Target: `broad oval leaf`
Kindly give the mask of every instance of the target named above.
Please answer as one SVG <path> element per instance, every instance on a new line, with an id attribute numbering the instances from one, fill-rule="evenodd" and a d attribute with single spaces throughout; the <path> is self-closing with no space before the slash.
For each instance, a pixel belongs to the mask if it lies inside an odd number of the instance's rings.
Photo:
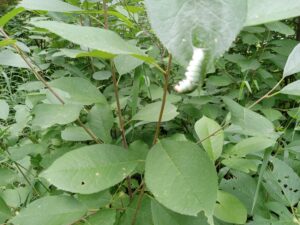
<path id="1" fill-rule="evenodd" d="M 28 69 L 29 67 L 22 58 L 21 56 L 9 50 L 5 50 L 0 52 L 0 65 L 9 66 L 20 68 L 26 68 Z"/>
<path id="2" fill-rule="evenodd" d="M 223 191 L 218 191 L 217 203 L 215 208 L 214 215 L 216 217 L 219 219 L 228 223 L 241 224 L 245 224 L 247 219 L 247 210 L 241 201 L 237 198 L 235 196 Z"/>
<path id="3" fill-rule="evenodd" d="M 207 219 L 203 214 L 199 214 L 197 217 L 184 215 L 176 213 L 164 207 L 156 201 L 152 199 L 151 202 L 151 209 L 153 221 L 154 225 L 201 225 L 208 225 Z"/>
<path id="4" fill-rule="evenodd" d="M 49 85 L 62 91 L 67 93 L 63 98 L 62 96 L 63 100 L 67 103 L 76 104 L 90 105 L 96 103 L 106 103 L 106 99 L 105 98 L 102 94 L 91 82 L 86 79 L 77 77 L 63 77 L 49 82 Z"/>
<path id="5" fill-rule="evenodd" d="M 114 122 L 113 112 L 108 104 L 95 104 L 87 116 L 87 126 L 105 143 L 109 143 L 112 141 L 111 132 Z"/>
<path id="6" fill-rule="evenodd" d="M 216 0 L 158 0 L 154 1 L 150 0 L 146 0 L 145 3 L 152 27 L 162 42 L 174 56 L 183 66 L 187 65 L 191 58 L 193 49 L 193 40 L 194 38 L 198 40 L 201 46 L 195 46 L 198 47 L 206 48 L 212 57 L 217 57 L 223 54 L 231 45 L 243 26 L 247 12 L 247 1 L 225 0 L 220 1 Z"/>
<path id="7" fill-rule="evenodd" d="M 75 120 L 79 118 L 80 110 L 81 112 L 82 106 L 80 105 L 73 105 L 67 104 L 63 105 L 51 104 L 40 104 L 35 106 L 33 110 L 33 114 L 35 115 L 34 119 L 32 121 L 32 126 L 38 127 L 42 129 L 45 129 L 52 126 L 56 124 L 63 125 L 68 124 L 75 121 Z"/>
<path id="8" fill-rule="evenodd" d="M 208 154 L 211 159 L 211 160 L 216 161 L 214 160 L 218 159 L 222 152 L 224 140 L 224 133 L 221 126 L 216 122 L 215 121 L 204 116 L 199 120 L 196 122 L 195 126 L 195 130 L 200 140 L 202 145 Z"/>
<path id="9" fill-rule="evenodd" d="M 299 202 L 300 198 L 300 179 L 297 173 L 288 165 L 283 161 L 276 158 L 273 158 L 270 160 L 273 165 L 273 169 L 269 168 L 264 174 L 263 178 L 263 184 L 267 191 L 270 196 L 274 199 L 288 206 L 294 205 Z"/>
<path id="10" fill-rule="evenodd" d="M 231 118 L 233 123 L 238 126 L 238 128 L 235 132 L 239 133 L 252 136 L 260 136 L 267 137 L 273 139 L 277 139 L 278 135 L 275 131 L 274 125 L 268 119 L 261 115 L 246 108 L 245 108 L 234 101 L 227 97 L 223 97 L 222 99 L 223 99 L 225 103 L 228 107 L 231 113 Z"/>
<path id="11" fill-rule="evenodd" d="M 243 157 L 247 155 L 248 154 L 258 152 L 270 147 L 274 145 L 276 142 L 275 140 L 266 138 L 264 137 L 250 137 L 252 138 L 248 138 L 241 141 L 228 151 L 226 154 L 231 155 L 235 157 Z"/>
<path id="12" fill-rule="evenodd" d="M 11 217 L 11 212 L 10 208 L 6 205 L 5 201 L 0 197 L 0 222 L 1 224 L 5 224 L 5 221 Z"/>
<path id="13" fill-rule="evenodd" d="M 289 18 L 299 16 L 300 14 L 300 2 L 297 0 L 274 1 L 272 0 L 248 0 L 248 8 L 247 19 L 245 25 L 247 26 L 251 26 L 270 22 Z"/>
<path id="14" fill-rule="evenodd" d="M 8 118 L 9 112 L 9 107 L 8 103 L 4 100 L 0 100 L 0 119 L 5 120 Z"/>
<path id="15" fill-rule="evenodd" d="M 162 103 L 161 101 L 157 101 L 159 102 L 152 103 L 147 105 L 143 108 L 136 114 L 134 116 L 132 119 L 133 120 L 139 120 L 147 122 L 157 122 L 159 118 L 159 114 L 161 109 Z M 172 104 L 168 102 L 167 101 L 164 110 L 164 112 L 162 118 L 162 122 L 163 122 L 169 121 L 175 118 L 179 113 L 177 112 L 177 108 Z"/>
<path id="16" fill-rule="evenodd" d="M 67 191 L 84 194 L 92 194 L 106 189 L 120 182 L 130 174 L 134 170 L 138 163 L 133 154 L 121 147 L 111 145 L 104 144 L 100 145 L 95 145 L 83 147 L 67 153 L 58 159 L 45 171 L 40 175 L 52 184 L 61 189 Z"/>
<path id="17" fill-rule="evenodd" d="M 66 128 L 61 132 L 61 136 L 63 140 L 70 141 L 82 141 L 93 140 L 84 129 L 84 128 L 77 126 L 70 126 Z"/>
<path id="18" fill-rule="evenodd" d="M 62 12 L 68 12 L 81 11 L 81 9 L 60 0 L 49 0 L 45 1 L 35 0 L 22 0 L 19 6 L 26 8 L 28 10 L 41 10 L 45 11 Z"/>
<path id="19" fill-rule="evenodd" d="M 286 64 L 284 70 L 283 76 L 286 77 L 294 74 L 300 72 L 300 61 L 299 63 L 300 55 L 300 44 L 298 44 L 293 50 L 289 56 Z"/>
<path id="20" fill-rule="evenodd" d="M 280 93 L 288 95 L 291 95 L 300 96 L 300 80 L 298 80 L 296 81 L 291 83 L 286 86 L 281 90 L 280 89 Z"/>
<path id="21" fill-rule="evenodd" d="M 80 219 L 80 218 L 86 214 L 87 208 L 82 204 L 72 197 L 66 196 L 48 196 L 39 199 L 31 203 L 10 221 L 15 225 L 69 225 Z"/>
<path id="22" fill-rule="evenodd" d="M 212 215 L 217 195 L 217 174 L 213 163 L 204 151 L 195 144 L 190 142 L 167 141 L 163 140 L 154 146 L 147 156 L 145 170 L 145 180 L 148 188 L 159 202 L 168 208 L 178 213 L 192 216 L 196 216 L 199 212 L 204 211 L 207 216 Z"/>
<path id="23" fill-rule="evenodd" d="M 32 22 L 33 25 L 39 27 L 44 28 L 76 44 L 80 45 L 114 55 L 124 54 L 127 55 L 132 55 L 137 56 L 135 55 L 145 56 L 141 50 L 135 46 L 131 45 L 120 37 L 120 36 L 112 31 L 98 28 L 94 27 L 84 27 L 84 26 L 68 24 L 60 22 L 52 21 L 38 21 L 36 22 Z"/>
<path id="24" fill-rule="evenodd" d="M 85 225 L 114 225 L 116 221 L 116 210 L 114 209 L 101 209 L 100 211 L 90 216 L 89 217 L 84 224 Z"/>

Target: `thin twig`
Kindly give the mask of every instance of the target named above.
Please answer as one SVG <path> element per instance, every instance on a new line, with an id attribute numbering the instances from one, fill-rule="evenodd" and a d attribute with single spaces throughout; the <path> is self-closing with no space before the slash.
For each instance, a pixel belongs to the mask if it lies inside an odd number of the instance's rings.
<path id="1" fill-rule="evenodd" d="M 134 225 L 136 222 L 137 216 L 139 211 L 141 207 L 142 200 L 144 195 L 145 189 L 145 184 L 143 183 L 140 194 L 139 194 L 138 198 L 137 207 L 134 213 L 131 223 L 131 225 Z"/>
<path id="2" fill-rule="evenodd" d="M 123 147 L 126 149 L 128 149 L 128 144 L 126 138 L 126 134 L 123 117 L 122 116 L 121 106 L 120 104 L 118 88 L 118 84 L 116 76 L 115 66 L 114 65 L 113 60 L 110 60 L 110 64 L 114 89 L 115 96 L 116 100 L 117 108 L 117 113 L 118 115 L 121 132 L 122 138 Z M 103 0 L 104 21 L 104 28 L 107 29 L 109 28 L 108 19 L 108 12 L 107 1 L 105 0 Z M 129 175 L 127 178 L 126 176 L 126 180 L 128 188 L 128 193 L 131 200 L 133 199 L 133 192 L 131 186 L 131 179 Z"/>
<path id="3" fill-rule="evenodd" d="M 164 75 L 164 81 L 165 79 L 164 86 L 163 95 L 161 108 L 158 121 L 157 123 L 156 130 L 153 141 L 153 144 L 156 144 L 159 136 L 161 123 L 163 115 L 166 102 L 167 95 L 168 93 L 169 77 L 171 68 L 172 60 L 172 56 L 173 55 L 169 54 L 169 58 L 167 67 L 166 71 Z"/>
<path id="4" fill-rule="evenodd" d="M 15 43 L 13 46 L 17 52 L 22 58 L 24 61 L 29 67 L 37 79 L 42 82 L 45 87 L 52 93 L 59 102 L 63 105 L 65 104 L 64 100 L 60 97 L 48 83 L 40 73 L 36 70 L 35 66 L 38 67 L 30 57 L 26 55 L 24 51 L 22 51 Z M 85 125 L 82 122 L 78 117 L 77 122 L 88 134 L 97 144 L 103 143 L 96 135 L 92 130 Z M 0 28 L 0 32 L 3 34 L 6 39 L 9 39 L 9 37 L 6 33 L 2 28 Z"/>
<path id="5" fill-rule="evenodd" d="M 107 0 L 103 0 L 103 4 L 104 18 L 104 28 L 107 29 L 108 29 L 108 13 Z"/>
<path id="6" fill-rule="evenodd" d="M 255 102 L 250 106 L 248 108 L 250 109 L 259 103 L 263 100 L 271 96 L 272 92 L 281 84 L 284 79 L 284 76 L 271 90 Z"/>

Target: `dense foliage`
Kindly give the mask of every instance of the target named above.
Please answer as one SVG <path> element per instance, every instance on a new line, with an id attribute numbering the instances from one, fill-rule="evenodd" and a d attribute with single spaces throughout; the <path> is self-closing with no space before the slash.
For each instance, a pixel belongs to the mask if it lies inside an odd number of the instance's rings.
<path id="1" fill-rule="evenodd" d="M 143 0 L 23 0 L 18 3 L 0 0 L 0 12 L 5 9 L 0 18 L 0 223 L 18 225 L 222 225 L 238 224 L 259 225 L 300 225 L 300 105 L 300 45 L 296 35 L 300 33 L 298 21 L 295 17 L 300 16 L 300 2 L 296 0 Z M 177 93 L 173 87 L 185 78 L 185 85 L 191 83 L 187 93 Z M 194 49 L 201 49 L 201 57 Z"/>

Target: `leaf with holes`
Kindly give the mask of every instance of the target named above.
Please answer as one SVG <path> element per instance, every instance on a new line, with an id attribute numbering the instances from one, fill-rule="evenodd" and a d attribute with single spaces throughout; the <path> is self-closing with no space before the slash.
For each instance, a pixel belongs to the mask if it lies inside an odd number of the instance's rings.
<path id="1" fill-rule="evenodd" d="M 87 194 L 95 193 L 106 189 L 117 184 L 125 178 L 134 170 L 138 163 L 133 154 L 120 147 L 112 145 L 103 144 L 101 145 L 93 145 L 80 148 L 67 153 L 58 159 L 46 170 L 40 176 L 48 180 L 50 183 L 63 190 L 76 193 Z"/>
<path id="2" fill-rule="evenodd" d="M 204 211 L 207 216 L 212 215 L 217 197 L 217 174 L 213 163 L 205 152 L 195 144 L 190 142 L 183 142 L 163 140 L 154 146 L 147 156 L 145 170 L 145 179 L 147 186 L 157 200 L 166 207 L 176 212 L 187 215 L 196 216 L 199 212 Z"/>
<path id="3" fill-rule="evenodd" d="M 292 206 L 299 202 L 300 198 L 300 180 L 299 176 L 295 173 L 291 167 L 284 162 L 274 157 L 271 161 L 273 166 L 273 168 L 266 171 L 263 178 L 263 184 L 270 196 L 288 206 Z"/>

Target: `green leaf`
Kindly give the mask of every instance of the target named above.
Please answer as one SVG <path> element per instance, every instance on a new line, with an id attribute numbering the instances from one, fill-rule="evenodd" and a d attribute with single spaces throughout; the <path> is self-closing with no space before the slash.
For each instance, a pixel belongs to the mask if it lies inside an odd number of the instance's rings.
<path id="1" fill-rule="evenodd" d="M 31 203 L 25 208 L 16 216 L 10 221 L 15 225 L 49 225 L 68 225 L 80 219 L 87 211 L 87 210 L 83 205 L 73 198 L 68 196 L 62 196 L 49 196 L 41 198 Z"/>
<path id="2" fill-rule="evenodd" d="M 274 22 L 265 24 L 265 25 L 270 31 L 274 31 L 288 36 L 290 35 L 294 35 L 295 34 L 295 30 L 293 29 L 289 26 L 282 22 L 278 21 L 276 22 Z"/>
<path id="3" fill-rule="evenodd" d="M 5 39 L 1 41 L 0 42 L 0 48 L 3 47 L 17 43 L 16 42 L 16 40 L 12 39 Z"/>
<path id="4" fill-rule="evenodd" d="M 45 171 L 41 175 L 52 184 L 63 190 L 83 194 L 92 194 L 106 189 L 120 182 L 130 174 L 134 170 L 138 163 L 138 162 L 129 152 L 122 148 L 117 146 L 104 144 L 100 145 L 93 145 L 80 148 L 67 153 L 58 159 Z"/>
<path id="5" fill-rule="evenodd" d="M 175 2 L 172 0 L 158 0 L 154 1 L 150 0 L 146 0 L 145 3 L 149 18 L 153 29 L 161 41 L 181 65 L 186 66 L 191 58 L 193 49 L 193 41 L 199 42 L 200 47 L 207 49 L 212 57 L 218 57 L 224 53 L 231 45 L 243 26 L 247 12 L 247 1 L 225 0 L 221 1 L 217 0 L 201 0 L 197 1 L 191 0 L 178 0 Z"/>
<path id="6" fill-rule="evenodd" d="M 238 126 L 236 132 L 247 135 L 254 136 L 260 136 L 267 137 L 272 139 L 276 139 L 278 138 L 278 134 L 276 134 L 273 124 L 267 119 L 261 115 L 248 109 L 243 107 L 229 98 L 227 97 L 223 97 L 223 99 L 225 103 L 228 107 L 231 113 L 231 118 L 233 123 Z"/>
<path id="7" fill-rule="evenodd" d="M 113 198 L 113 197 L 110 193 L 109 189 L 107 190 L 106 190 L 92 194 L 86 195 L 78 194 L 77 196 L 78 200 L 84 204 L 90 209 L 95 209 L 102 208 L 108 206 L 111 202 Z"/>
<path id="8" fill-rule="evenodd" d="M 113 128 L 114 120 L 113 113 L 109 105 L 105 104 L 96 104 L 90 111 L 87 117 L 87 126 L 105 143 L 109 143 L 112 141 L 111 132 L 112 126 Z"/>
<path id="9" fill-rule="evenodd" d="M 107 102 L 105 98 L 102 94 L 91 82 L 86 79 L 77 77 L 63 77 L 49 82 L 49 85 L 62 91 L 68 93 L 64 96 L 63 100 L 67 103 L 76 104 L 90 105 L 96 103 L 105 103 Z"/>
<path id="10" fill-rule="evenodd" d="M 276 200 L 281 202 L 287 206 L 292 206 L 299 202 L 300 198 L 300 180 L 299 176 L 295 173 L 291 167 L 290 167 L 284 162 L 276 158 L 272 158 L 271 162 L 273 165 L 273 169 L 267 170 L 264 174 L 263 184 L 270 196 Z"/>
<path id="11" fill-rule="evenodd" d="M 93 79 L 98 80 L 107 80 L 112 76 L 111 71 L 97 71 L 99 72 L 95 72 L 93 75 Z"/>
<path id="12" fill-rule="evenodd" d="M 222 164 L 223 164 L 232 169 L 233 169 L 247 173 L 253 172 L 257 172 L 258 167 L 261 163 L 261 160 L 252 159 L 238 158 L 232 157 L 234 158 L 227 158 L 223 160 L 222 159 Z"/>
<path id="13" fill-rule="evenodd" d="M 212 215 L 217 195 L 217 176 L 214 165 L 205 152 L 199 148 L 196 144 L 189 142 L 168 141 L 164 140 L 155 145 L 149 153 L 146 160 L 145 175 L 145 180 L 148 188 L 159 202 L 170 209 L 181 214 L 196 216 L 199 212 L 204 211 L 207 216 Z"/>
<path id="14" fill-rule="evenodd" d="M 131 56 L 125 55 L 118 55 L 114 60 L 115 66 L 120 76 L 121 75 L 122 75 L 130 72 L 142 64 L 143 64 L 143 61 L 140 60 Z"/>
<path id="15" fill-rule="evenodd" d="M 25 10 L 24 8 L 20 7 L 16 8 L 14 8 L 14 9 L 10 11 L 0 18 L 0 27 L 3 28 L 7 23 L 8 22 L 17 15 Z"/>
<path id="16" fill-rule="evenodd" d="M 236 157 L 243 157 L 247 155 L 248 154 L 254 153 L 265 150 L 266 149 L 274 145 L 275 145 L 276 141 L 274 140 L 263 137 L 250 137 L 252 138 L 245 139 L 241 141 L 228 151 L 227 150 L 226 154 Z"/>
<path id="17" fill-rule="evenodd" d="M 9 148 L 8 150 L 10 154 L 10 158 L 15 161 L 18 161 L 24 158 L 28 155 L 31 155 L 36 156 L 36 155 L 45 153 L 47 150 L 47 148 L 41 144 L 25 144 L 27 145 L 19 146 L 14 146 Z"/>
<path id="18" fill-rule="evenodd" d="M 232 178 L 228 179 L 223 178 L 220 184 L 220 188 L 224 191 L 230 193 L 238 198 L 243 204 L 247 208 L 248 214 L 251 214 L 253 201 L 254 201 L 257 183 L 257 182 L 254 178 L 249 175 L 245 173 L 233 171 L 232 174 Z M 266 209 L 265 202 L 265 196 L 261 188 L 258 194 L 256 205 L 254 212 L 256 214 L 265 214 Z"/>
<path id="19" fill-rule="evenodd" d="M 49 0 L 45 1 L 35 0 L 22 0 L 22 2 L 18 5 L 27 9 L 28 10 L 41 10 L 45 11 L 62 12 L 68 12 L 81 11 L 81 9 L 60 0 Z"/>
<path id="20" fill-rule="evenodd" d="M 20 68 L 26 68 L 28 69 L 29 67 L 22 58 L 21 56 L 9 50 L 5 50 L 0 52 L 0 65 L 9 66 Z"/>
<path id="21" fill-rule="evenodd" d="M 76 44 L 80 45 L 107 53 L 115 55 L 123 54 L 128 55 L 132 55 L 134 56 L 139 55 L 143 56 L 144 54 L 140 49 L 135 46 L 131 45 L 120 37 L 120 36 L 112 31 L 98 28 L 94 27 L 86 27 L 78 25 L 73 25 L 60 22 L 50 21 L 38 21 L 36 22 L 32 22 L 33 25 L 42 28 L 44 28 Z"/>
<path id="22" fill-rule="evenodd" d="M 32 126 L 38 127 L 42 129 L 45 129 L 52 126 L 56 124 L 63 125 L 68 124 L 75 121 L 75 120 L 79 118 L 80 110 L 81 112 L 82 106 L 80 105 L 73 105 L 65 104 L 67 105 L 46 104 L 40 104 L 35 106 L 33 110 L 33 114 L 35 115 L 34 119 L 32 121 Z"/>
<path id="23" fill-rule="evenodd" d="M 6 223 L 4 222 L 11 217 L 11 212 L 9 208 L 6 204 L 4 200 L 0 197 L 0 223 L 2 224 Z M 1 178 L 2 180 L 2 177 Z"/>
<path id="24" fill-rule="evenodd" d="M 0 119 L 5 120 L 7 120 L 9 113 L 9 107 L 8 103 L 4 100 L 0 100 Z"/>
<path id="25" fill-rule="evenodd" d="M 138 215 L 137 213 L 136 218 L 135 225 L 153 224 L 151 212 L 151 200 L 148 195 L 144 195 L 139 208 Z M 132 225 L 132 221 L 134 216 L 135 216 L 136 210 L 138 206 L 139 199 L 137 195 L 126 209 L 125 213 L 124 213 L 120 219 L 120 223 L 117 225 Z"/>
<path id="26" fill-rule="evenodd" d="M 214 213 L 214 216 L 221 220 L 226 222 L 228 223 L 241 224 L 245 224 L 247 219 L 247 211 L 245 207 L 240 201 L 239 199 L 232 195 L 223 191 L 218 190 L 218 193 L 217 202 Z"/>
<path id="27" fill-rule="evenodd" d="M 270 22 L 275 21 L 286 19 L 293 17 L 299 16 L 300 14 L 300 2 L 297 0 L 274 1 L 272 0 L 248 0 L 248 8 L 247 19 L 245 23 L 245 26 L 251 26 Z"/>
<path id="28" fill-rule="evenodd" d="M 11 184 L 15 181 L 17 180 L 17 173 L 10 169 L 6 168 L 0 168 L 0 178 L 1 176 L 0 182 L 0 186 L 5 186 L 9 184 Z"/>
<path id="29" fill-rule="evenodd" d="M 300 80 L 298 80 L 296 81 L 291 83 L 286 86 L 281 90 L 280 89 L 280 93 L 288 95 L 291 95 L 300 96 Z"/>
<path id="30" fill-rule="evenodd" d="M 147 105 L 143 108 L 136 114 L 134 116 L 132 119 L 133 120 L 139 120 L 147 122 L 157 122 L 159 118 L 158 119 L 159 116 L 162 104 L 161 100 L 157 102 L 153 103 Z M 175 118 L 179 113 L 177 112 L 177 108 L 172 104 L 168 102 L 166 102 L 162 119 L 162 122 L 166 122 L 171 120 Z"/>
<path id="31" fill-rule="evenodd" d="M 201 142 L 201 140 L 203 140 L 201 143 L 205 150 L 208 154 L 211 159 L 211 160 L 216 161 L 214 160 L 218 159 L 222 152 L 224 140 L 224 134 L 222 129 L 220 125 L 216 122 L 204 116 L 201 119 L 196 122 L 195 126 L 195 130 Z"/>
<path id="32" fill-rule="evenodd" d="M 201 225 L 208 225 L 206 217 L 202 214 L 200 214 L 196 217 L 183 215 L 176 213 L 164 207 L 154 200 L 152 200 L 151 203 L 152 214 L 154 225 Z"/>
<path id="33" fill-rule="evenodd" d="M 114 225 L 116 220 L 116 210 L 112 209 L 101 209 L 100 211 L 95 214 L 94 214 L 90 216 L 89 217 L 84 225 Z"/>
<path id="34" fill-rule="evenodd" d="M 81 141 L 94 140 L 88 134 L 82 127 L 75 126 L 71 126 L 64 129 L 61 134 L 62 139 L 68 141 Z"/>
<path id="35" fill-rule="evenodd" d="M 298 44 L 293 50 L 290 54 L 286 63 L 284 70 L 283 76 L 286 77 L 294 74 L 300 72 L 300 61 L 299 63 L 300 55 L 300 44 Z"/>

